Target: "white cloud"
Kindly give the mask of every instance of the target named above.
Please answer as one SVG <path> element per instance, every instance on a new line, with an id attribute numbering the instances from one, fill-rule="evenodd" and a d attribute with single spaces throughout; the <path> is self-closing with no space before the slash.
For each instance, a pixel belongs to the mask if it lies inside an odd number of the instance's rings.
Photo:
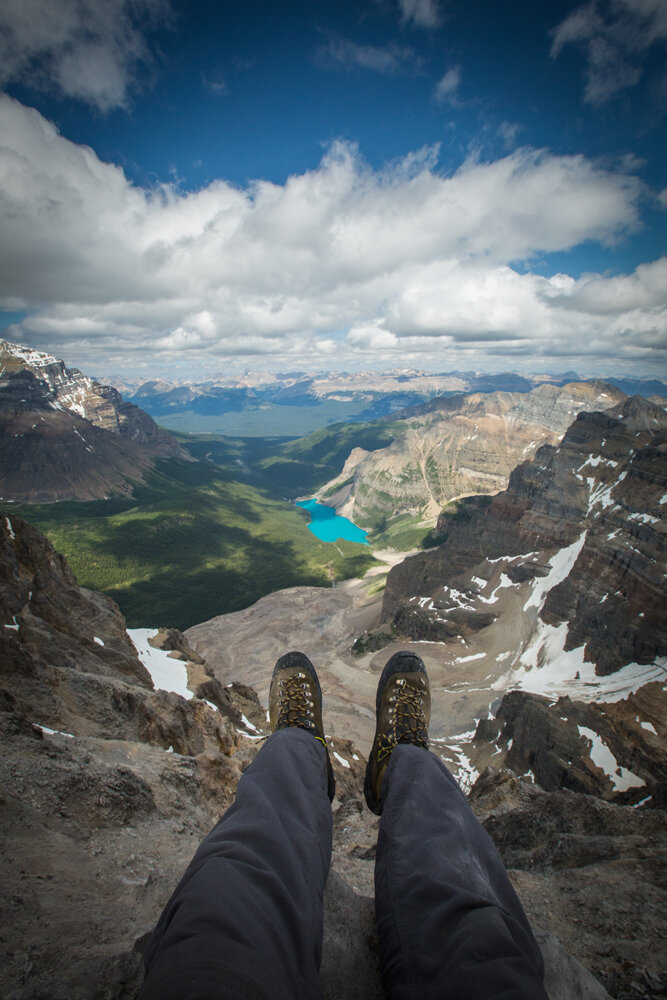
<path id="1" fill-rule="evenodd" d="M 392 43 L 385 46 L 361 45 L 342 37 L 332 37 L 327 44 L 319 50 L 318 57 L 325 65 L 341 66 L 347 69 L 356 67 L 388 75 L 392 75 L 418 65 L 420 61 L 413 49 Z"/>
<path id="2" fill-rule="evenodd" d="M 57 0 L 4 0 L 0 7 L 0 84 L 17 81 L 84 101 L 105 112 L 115 107 L 127 106 L 131 87 L 139 65 L 151 62 L 143 34 L 145 26 L 169 17 L 169 0 Z"/>
<path id="3" fill-rule="evenodd" d="M 229 96 L 230 91 L 226 81 L 223 76 L 218 73 L 211 75 L 202 72 L 202 83 L 205 89 L 206 89 L 216 96 L 220 97 Z"/>
<path id="4" fill-rule="evenodd" d="M 439 6 L 437 0 L 398 0 L 399 7 L 401 12 L 402 19 L 404 23 L 411 23 L 418 27 L 429 29 L 438 27 L 442 20 Z"/>
<path id="5" fill-rule="evenodd" d="M 0 307 L 29 309 L 31 315 L 7 334 L 96 369 L 109 357 L 194 359 L 254 355 L 307 361 L 369 359 L 460 364 L 487 356 L 539 359 L 573 355 L 657 363 L 665 330 L 666 261 L 642 265 L 631 275 L 609 278 L 593 275 L 579 280 L 518 272 L 512 263 L 593 240 L 608 246 L 639 227 L 638 204 L 643 188 L 631 173 L 605 169 L 581 156 L 559 156 L 523 147 L 494 162 L 466 161 L 451 177 L 437 173 L 437 147 L 428 147 L 375 172 L 352 145 L 335 142 L 316 168 L 278 185 L 260 180 L 240 189 L 220 180 L 192 193 L 167 185 L 148 190 L 131 185 L 120 168 L 100 162 L 92 150 L 67 141 L 38 112 L 4 96 L 0 100 Z"/>
<path id="6" fill-rule="evenodd" d="M 503 121 L 498 127 L 497 131 L 506 149 L 511 149 L 516 145 L 516 141 L 520 132 L 522 131 L 522 126 L 518 123 Z"/>
<path id="7" fill-rule="evenodd" d="M 435 89 L 434 98 L 438 104 L 450 103 L 454 103 L 458 95 L 458 90 L 461 78 L 460 68 L 458 66 L 449 68 L 439 81 Z"/>
<path id="8" fill-rule="evenodd" d="M 575 10 L 554 29 L 551 56 L 556 59 L 567 44 L 582 46 L 586 54 L 587 68 L 584 101 L 594 105 L 604 104 L 622 91 L 636 85 L 641 76 L 643 58 L 651 46 L 667 40 L 667 3 L 663 0 L 592 0 Z"/>

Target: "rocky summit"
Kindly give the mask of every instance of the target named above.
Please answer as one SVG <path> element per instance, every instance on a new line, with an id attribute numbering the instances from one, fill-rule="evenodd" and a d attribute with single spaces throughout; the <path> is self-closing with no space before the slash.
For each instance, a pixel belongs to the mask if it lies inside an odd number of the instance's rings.
<path id="1" fill-rule="evenodd" d="M 74 999 L 131 1000 L 142 982 L 142 949 L 159 913 L 203 836 L 231 801 L 240 774 L 257 752 L 266 731 L 266 714 L 252 688 L 218 675 L 185 637 L 173 629 L 158 632 L 140 657 L 112 600 L 78 586 L 66 563 L 38 531 L 19 518 L 2 518 L 0 525 L 0 823 L 3 890 L 0 991 L 7 1000 L 62 996 Z M 666 893 L 659 874 L 666 843 L 663 805 L 665 731 L 662 686 L 653 684 L 613 708 L 552 701 L 521 692 L 504 697 L 494 719 L 479 725 L 473 739 L 490 764 L 470 792 L 471 803 L 498 846 L 535 930 L 545 958 L 547 989 L 552 1000 L 657 997 L 663 995 L 661 952 Z M 325 898 L 324 995 L 327 999 L 382 998 L 373 917 L 373 867 L 378 820 L 362 805 L 364 755 L 350 738 L 327 735 L 338 786 L 334 807 L 334 854 Z M 645 786 L 641 800 L 613 801 L 613 788 L 586 758 L 599 734 Z M 168 672 L 177 672 L 187 697 L 154 686 L 155 658 Z M 630 761 L 620 746 L 637 745 Z"/>
<path id="2" fill-rule="evenodd" d="M 99 383 L 50 355 L 0 340 L 0 496 L 5 500 L 32 502 L 103 499 L 111 495 L 131 493 L 132 481 L 141 480 L 157 456 L 190 459 L 173 437 L 163 430 L 140 408 L 124 401 L 116 389 Z"/>

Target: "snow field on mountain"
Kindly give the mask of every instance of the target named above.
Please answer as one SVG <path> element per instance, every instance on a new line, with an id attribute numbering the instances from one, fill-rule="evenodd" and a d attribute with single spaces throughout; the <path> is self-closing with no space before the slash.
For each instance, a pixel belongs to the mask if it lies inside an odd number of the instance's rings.
<path id="1" fill-rule="evenodd" d="M 577 727 L 580 735 L 591 741 L 590 758 L 595 766 L 601 768 L 610 779 L 615 792 L 624 791 L 632 787 L 644 787 L 647 783 L 631 771 L 618 765 L 616 758 L 599 734 L 589 728 L 580 725 Z"/>
<path id="2" fill-rule="evenodd" d="M 164 690 L 178 694 L 187 699 L 191 699 L 194 695 L 187 686 L 187 670 L 184 662 L 169 656 L 169 651 L 153 648 L 147 641 L 158 634 L 158 630 L 142 628 L 127 629 L 128 635 L 136 648 L 139 658 L 150 674 L 156 689 Z"/>
<path id="3" fill-rule="evenodd" d="M 585 542 L 587 531 L 585 530 L 575 542 L 568 546 L 559 550 L 550 560 L 551 569 L 547 576 L 536 580 L 531 595 L 523 606 L 525 611 L 534 606 L 540 611 L 543 606 L 545 597 L 551 589 L 566 579 L 573 567 Z"/>
<path id="4" fill-rule="evenodd" d="M 539 621 L 533 639 L 520 655 L 519 665 L 493 682 L 492 689 L 503 692 L 515 688 L 554 698 L 567 696 L 586 702 L 617 702 L 649 682 L 667 679 L 667 659 L 659 658 L 652 664 L 629 663 L 608 676 L 598 676 L 595 672 L 595 664 L 584 660 L 584 646 L 565 651 L 569 622 L 564 622 L 555 627 Z"/>

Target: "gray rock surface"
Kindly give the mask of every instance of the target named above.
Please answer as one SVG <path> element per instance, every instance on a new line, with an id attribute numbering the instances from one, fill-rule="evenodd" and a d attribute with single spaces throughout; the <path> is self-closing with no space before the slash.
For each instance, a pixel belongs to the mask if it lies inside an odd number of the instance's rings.
<path id="1" fill-rule="evenodd" d="M 320 488 L 317 494 L 363 528 L 384 531 L 394 518 L 409 516 L 431 526 L 441 509 L 452 500 L 472 494 L 492 494 L 506 487 L 511 472 L 517 464 L 532 456 L 541 444 L 557 444 L 580 410 L 605 410 L 624 400 L 624 393 L 604 382 L 590 382 L 557 386 L 543 383 L 530 391 L 457 394 L 435 399 L 425 405 L 409 408 L 391 415 L 394 442 L 371 452 L 353 450 L 338 478 Z"/>

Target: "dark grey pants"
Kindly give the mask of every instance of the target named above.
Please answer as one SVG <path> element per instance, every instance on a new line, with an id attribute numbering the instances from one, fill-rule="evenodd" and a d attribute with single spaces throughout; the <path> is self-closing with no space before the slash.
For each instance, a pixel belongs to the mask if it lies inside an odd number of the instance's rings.
<path id="1" fill-rule="evenodd" d="M 289 728 L 272 735 L 239 781 L 235 802 L 203 842 L 161 916 L 146 952 L 146 980 L 139 1000 L 298 1000 L 321 997 L 319 970 L 323 930 L 322 901 L 331 856 L 332 816 L 327 791 L 325 747 L 304 731 Z M 498 854 L 448 771 L 435 755 L 413 746 L 399 746 L 393 753 L 383 784 L 383 803 L 376 862 L 376 914 L 385 989 L 391 1000 L 436 998 L 456 1000 L 545 1000 L 541 955 Z"/>

